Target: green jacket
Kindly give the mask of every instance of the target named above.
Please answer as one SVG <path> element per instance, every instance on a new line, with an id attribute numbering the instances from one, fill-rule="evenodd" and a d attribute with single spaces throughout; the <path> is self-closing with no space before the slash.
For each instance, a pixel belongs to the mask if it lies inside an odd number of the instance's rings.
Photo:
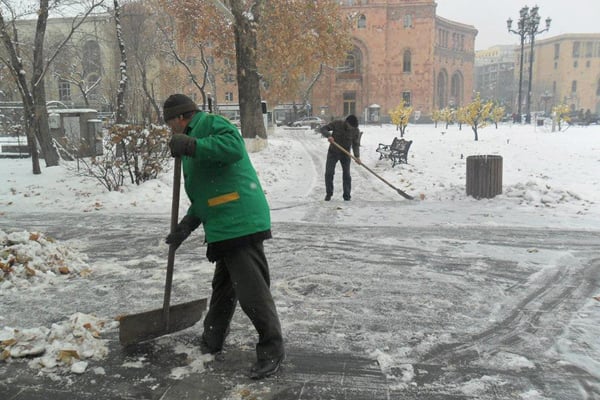
<path id="1" fill-rule="evenodd" d="M 185 190 L 191 202 L 187 213 L 200 219 L 204 227 L 206 243 L 212 243 L 241 237 L 270 229 L 270 213 L 268 204 L 254 168 L 246 150 L 244 140 L 235 126 L 225 118 L 217 115 L 198 112 L 192 119 L 187 128 L 187 135 L 196 138 L 196 151 L 193 157 L 184 156 L 182 160 Z"/>

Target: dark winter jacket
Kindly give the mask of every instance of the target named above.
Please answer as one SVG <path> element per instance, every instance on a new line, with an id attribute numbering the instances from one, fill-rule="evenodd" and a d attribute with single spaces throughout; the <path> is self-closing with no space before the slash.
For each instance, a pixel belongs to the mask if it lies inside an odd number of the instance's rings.
<path id="1" fill-rule="evenodd" d="M 183 157 L 182 161 L 186 192 L 191 202 L 187 213 L 200 219 L 203 224 L 207 243 L 225 242 L 235 239 L 259 236 L 264 239 L 270 237 L 270 213 L 267 201 L 256 173 L 247 153 L 244 141 L 236 127 L 226 119 L 217 115 L 200 112 L 195 114 L 188 126 L 186 132 L 189 136 L 196 138 L 196 149 L 193 157 Z M 242 243 L 248 240 L 242 239 Z"/>
<path id="2" fill-rule="evenodd" d="M 343 120 L 334 120 L 321 128 L 321 133 L 327 137 L 332 136 L 335 142 L 349 152 L 352 148 L 355 158 L 360 158 L 360 140 L 359 129 L 352 126 L 347 122 Z M 342 152 L 332 144 L 330 144 L 329 151 Z"/>

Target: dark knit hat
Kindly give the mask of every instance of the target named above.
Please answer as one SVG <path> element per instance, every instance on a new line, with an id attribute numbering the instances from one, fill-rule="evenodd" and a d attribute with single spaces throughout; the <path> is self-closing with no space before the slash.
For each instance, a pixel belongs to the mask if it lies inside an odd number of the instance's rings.
<path id="1" fill-rule="evenodd" d="M 359 127 L 358 126 L 358 120 L 356 116 L 351 114 L 352 115 L 347 116 L 345 120 L 348 124 L 355 128 Z"/>
<path id="2" fill-rule="evenodd" d="M 198 111 L 198 106 L 192 99 L 187 96 L 183 94 L 173 94 L 166 99 L 163 106 L 163 117 L 165 122 L 182 114 L 192 111 Z"/>

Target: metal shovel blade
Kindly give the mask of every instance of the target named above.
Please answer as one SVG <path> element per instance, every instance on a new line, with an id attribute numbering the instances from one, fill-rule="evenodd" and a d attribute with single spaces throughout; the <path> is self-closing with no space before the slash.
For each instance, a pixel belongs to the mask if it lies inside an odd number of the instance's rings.
<path id="1" fill-rule="evenodd" d="M 137 314 L 133 314 L 120 317 L 120 330 L 119 335 L 121 346 L 128 346 L 156 338 L 171 333 L 185 329 L 194 325 L 200 320 L 207 304 L 207 298 L 194 301 L 176 305 L 169 307 L 169 323 L 167 324 L 164 318 L 164 311 L 162 308 Z"/>

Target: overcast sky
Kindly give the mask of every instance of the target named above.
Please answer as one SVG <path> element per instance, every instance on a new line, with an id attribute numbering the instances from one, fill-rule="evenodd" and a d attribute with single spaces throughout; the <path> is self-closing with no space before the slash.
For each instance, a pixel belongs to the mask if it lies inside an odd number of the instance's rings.
<path id="1" fill-rule="evenodd" d="M 526 5 L 532 7 L 537 4 L 542 21 L 541 26 L 545 27 L 544 20 L 548 17 L 552 18 L 550 30 L 539 35 L 535 39 L 543 39 L 565 33 L 600 33 L 600 0 L 540 0 L 536 1 L 518 0 L 436 0 L 438 4 L 436 15 L 455 21 L 475 26 L 478 31 L 475 43 L 476 50 L 485 49 L 497 44 L 519 44 L 519 35 L 507 33 L 506 21 L 509 17 L 513 19 L 513 29 L 517 28 L 516 23 L 519 17 L 519 10 Z"/>

